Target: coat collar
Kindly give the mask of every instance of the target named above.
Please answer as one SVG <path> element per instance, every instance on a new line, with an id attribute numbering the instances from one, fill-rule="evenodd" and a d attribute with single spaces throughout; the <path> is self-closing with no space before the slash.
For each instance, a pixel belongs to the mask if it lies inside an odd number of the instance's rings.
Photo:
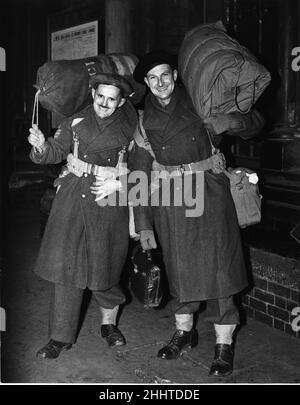
<path id="1" fill-rule="evenodd" d="M 76 134 L 80 142 L 85 144 L 86 147 L 92 143 L 99 133 L 99 130 L 97 124 L 95 113 L 92 105 L 90 105 L 72 117 L 71 122 L 71 127 L 73 134 Z"/>
<path id="2" fill-rule="evenodd" d="M 79 140 L 86 151 L 96 146 L 97 150 L 104 150 L 114 148 L 124 145 L 131 140 L 127 133 L 131 131 L 125 124 L 122 128 L 120 122 L 126 120 L 127 120 L 128 113 L 127 114 L 123 111 L 123 107 L 112 116 L 111 119 L 103 120 L 104 121 L 98 120 L 92 105 L 90 105 L 79 113 L 72 117 L 71 124 L 72 131 L 78 136 Z M 72 126 L 72 122 L 76 124 Z M 116 137 L 112 135 L 116 133 Z M 133 133 L 134 124 L 132 130 Z"/>
<path id="3" fill-rule="evenodd" d="M 199 121 L 200 117 L 196 113 L 193 106 L 192 102 L 183 87 L 177 84 L 173 93 L 171 102 L 174 102 L 175 97 L 175 108 L 173 108 L 167 124 L 164 130 L 165 135 L 163 139 L 163 142 L 175 136 L 188 126 L 192 125 L 195 122 Z M 145 113 L 144 124 L 146 129 L 155 130 L 159 129 L 159 124 L 157 120 L 156 114 L 159 107 L 157 107 L 157 101 L 155 100 L 153 95 L 149 95 L 146 101 L 145 108 Z"/>

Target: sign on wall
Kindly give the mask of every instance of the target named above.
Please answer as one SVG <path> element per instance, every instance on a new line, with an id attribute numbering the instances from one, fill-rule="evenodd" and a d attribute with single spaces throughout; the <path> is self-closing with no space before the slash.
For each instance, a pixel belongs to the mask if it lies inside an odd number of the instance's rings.
<path id="1" fill-rule="evenodd" d="M 65 29 L 57 31 L 51 33 L 51 61 L 57 60 L 69 59 L 80 59 L 98 55 L 98 21 L 91 21 L 93 22 L 86 23 Z"/>

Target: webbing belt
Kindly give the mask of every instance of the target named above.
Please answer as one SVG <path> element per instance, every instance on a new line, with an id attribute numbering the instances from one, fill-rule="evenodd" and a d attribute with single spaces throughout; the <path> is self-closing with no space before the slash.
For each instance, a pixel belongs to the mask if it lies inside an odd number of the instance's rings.
<path id="1" fill-rule="evenodd" d="M 123 168 L 119 166 L 115 167 L 107 166 L 100 166 L 86 162 L 74 157 L 70 154 L 67 160 L 68 160 L 67 167 L 69 171 L 79 177 L 80 177 L 84 174 L 92 174 L 96 176 L 99 176 L 107 178 L 115 177 L 115 178 L 127 172 Z"/>
<path id="2" fill-rule="evenodd" d="M 206 171 L 212 169 L 216 169 L 217 166 L 219 166 L 221 172 L 224 168 L 223 165 L 222 158 L 219 153 L 204 160 L 187 164 L 175 165 L 176 166 L 163 165 L 156 162 L 153 170 L 163 171 L 167 171 L 170 175 L 174 176 L 178 176 L 184 173 L 184 172 L 189 173 L 195 173 L 201 171 Z"/>
<path id="3" fill-rule="evenodd" d="M 119 172 L 117 168 L 116 167 L 106 166 L 98 166 L 98 165 L 85 162 L 81 161 L 82 163 L 82 169 L 83 173 L 92 174 L 96 176 L 103 176 L 101 175 L 107 176 L 108 174 L 112 174 L 112 173 L 117 175 Z"/>

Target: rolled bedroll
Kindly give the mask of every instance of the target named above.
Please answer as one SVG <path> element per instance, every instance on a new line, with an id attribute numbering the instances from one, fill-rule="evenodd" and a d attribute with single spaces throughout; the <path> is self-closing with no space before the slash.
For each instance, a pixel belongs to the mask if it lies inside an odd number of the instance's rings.
<path id="1" fill-rule="evenodd" d="M 118 73 L 128 80 L 135 91 L 129 99 L 135 104 L 140 103 L 145 91 L 145 87 L 134 80 L 132 74 L 135 67 L 138 62 L 138 58 L 134 55 L 118 53 L 102 54 L 95 57 L 73 60 L 60 60 L 47 62 L 40 67 L 37 72 L 37 79 L 35 87 L 39 90 L 38 99 L 42 106 L 46 109 L 56 114 L 61 118 L 68 117 L 79 111 L 87 105 L 92 102 L 90 87 L 90 79 L 93 75 L 101 73 Z"/>
<path id="2" fill-rule="evenodd" d="M 197 112 L 200 117 L 205 118 L 217 113 L 226 113 L 237 111 L 244 113 L 248 112 L 265 90 L 271 80 L 270 72 L 254 57 L 250 51 L 228 35 L 222 21 L 210 24 L 200 25 L 187 32 L 181 45 L 178 57 L 178 65 L 179 73 Z"/>

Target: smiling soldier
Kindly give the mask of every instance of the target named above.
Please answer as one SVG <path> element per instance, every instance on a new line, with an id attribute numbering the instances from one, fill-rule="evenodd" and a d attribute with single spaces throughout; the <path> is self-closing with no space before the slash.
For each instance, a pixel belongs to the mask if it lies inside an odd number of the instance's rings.
<path id="1" fill-rule="evenodd" d="M 47 139 L 36 125 L 30 129 L 29 142 L 33 146 L 30 156 L 33 162 L 40 164 L 55 164 L 67 159 L 67 169 L 59 178 L 59 185 L 48 220 L 36 265 L 35 271 L 40 277 L 53 283 L 53 294 L 50 311 L 50 340 L 36 355 L 46 358 L 57 358 L 61 351 L 70 349 L 75 341 L 83 293 L 85 288 L 91 289 L 102 314 L 101 331 L 109 346 L 117 346 L 126 344 L 124 337 L 116 325 L 116 319 L 119 307 L 126 299 L 119 285 L 120 275 L 127 256 L 128 242 L 128 208 L 120 204 L 115 206 L 102 206 L 95 201 L 114 193 L 120 193 L 120 184 L 119 177 L 122 173 L 122 164 L 127 155 L 127 148 L 132 139 L 137 120 L 135 110 L 127 98 L 133 91 L 130 84 L 121 76 L 114 74 L 98 74 L 91 78 L 93 104 L 64 121 L 54 136 Z"/>
<path id="2" fill-rule="evenodd" d="M 150 52 L 141 59 L 134 71 L 135 80 L 148 86 L 151 91 L 145 102 L 145 110 L 139 126 L 147 141 L 143 143 L 140 136 L 136 135 L 135 140 L 133 164 L 134 169 L 151 173 L 154 161 L 156 169 L 168 174 L 171 180 L 171 184 L 175 184 L 176 175 L 184 179 L 187 173 L 196 179 L 198 171 L 204 173 L 204 212 L 196 217 L 187 217 L 185 205 L 177 206 L 135 207 L 135 227 L 140 236 L 141 245 L 146 251 L 157 247 L 153 229 L 157 232 L 161 247 L 174 306 L 176 330 L 169 343 L 159 350 L 158 357 L 167 360 L 176 359 L 186 346 L 197 346 L 198 334 L 194 324 L 193 313 L 198 310 L 200 301 L 207 301 L 206 315 L 208 320 L 214 324 L 216 334 L 215 355 L 209 374 L 221 376 L 230 374 L 233 369 L 233 333 L 239 321 L 239 314 L 232 297 L 247 286 L 247 280 L 236 212 L 227 178 L 223 172 L 225 165 L 221 154 L 212 155 L 212 148 L 202 119 L 198 116 L 184 87 L 176 83 L 178 75 L 172 56 L 164 52 Z M 209 120 L 209 125 L 213 128 L 222 128 L 225 134 L 240 136 L 246 139 L 259 133 L 263 125 L 263 119 L 255 110 L 246 114 L 234 113 L 216 115 Z"/>

